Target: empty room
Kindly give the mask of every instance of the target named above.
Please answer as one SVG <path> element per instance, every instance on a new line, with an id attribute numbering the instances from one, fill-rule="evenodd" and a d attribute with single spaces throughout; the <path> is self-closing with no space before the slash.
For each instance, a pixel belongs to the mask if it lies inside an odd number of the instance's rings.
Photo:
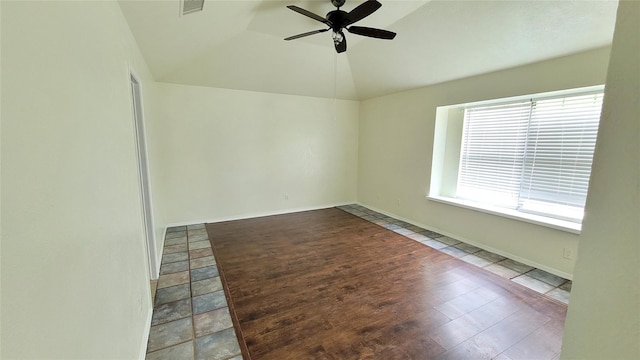
<path id="1" fill-rule="evenodd" d="M 0 359 L 247 359 L 639 359 L 640 350 L 640 2 L 628 0 L 479 1 L 347 0 L 281 1 L 159 0 L 34 1 L 0 0 Z"/>

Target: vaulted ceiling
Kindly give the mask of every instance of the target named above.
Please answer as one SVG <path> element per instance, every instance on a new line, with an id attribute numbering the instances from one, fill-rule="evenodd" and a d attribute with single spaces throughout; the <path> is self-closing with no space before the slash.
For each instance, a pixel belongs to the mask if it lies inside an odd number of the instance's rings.
<path id="1" fill-rule="evenodd" d="M 173 83 L 319 97 L 350 99 L 364 99 L 540 61 L 609 45 L 612 39 L 617 0 L 590 1 L 576 0 L 465 1 L 379 0 L 383 7 L 356 25 L 386 29 L 399 33 L 394 40 L 379 40 L 346 33 L 349 48 L 346 53 L 335 54 L 330 31 L 291 41 L 284 41 L 284 37 L 324 28 L 323 24 L 287 9 L 285 5 L 296 5 L 323 16 L 334 8 L 328 0 L 302 1 L 284 1 L 205 0 L 204 11 L 181 16 L 179 0 L 121 0 L 120 5 L 137 42 L 156 80 Z M 363 0 L 348 0 L 341 10 L 350 11 Z"/>

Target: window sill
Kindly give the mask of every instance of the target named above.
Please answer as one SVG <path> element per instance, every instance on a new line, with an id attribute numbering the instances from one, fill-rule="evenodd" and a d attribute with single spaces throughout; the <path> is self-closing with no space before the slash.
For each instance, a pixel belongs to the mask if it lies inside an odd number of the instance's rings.
<path id="1" fill-rule="evenodd" d="M 495 215 L 526 222 L 576 234 L 580 234 L 582 225 L 577 223 L 531 214 L 524 213 L 513 210 L 501 208 L 459 199 L 439 196 L 432 196 L 430 195 L 425 197 L 429 200 L 456 206 Z"/>

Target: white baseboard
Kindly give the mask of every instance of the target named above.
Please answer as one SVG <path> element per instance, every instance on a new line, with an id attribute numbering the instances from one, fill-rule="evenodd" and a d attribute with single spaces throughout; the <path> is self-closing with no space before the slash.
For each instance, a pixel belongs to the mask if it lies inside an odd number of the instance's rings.
<path id="1" fill-rule="evenodd" d="M 550 267 L 505 251 L 500 249 L 494 248 L 470 239 L 460 236 L 456 234 L 408 219 L 396 214 L 375 207 L 368 204 L 355 201 L 349 202 L 328 204 L 317 206 L 298 208 L 252 213 L 214 218 L 210 218 L 184 222 L 171 223 L 166 227 L 180 226 L 203 223 L 211 223 L 238 220 L 277 215 L 306 211 L 316 210 L 352 204 L 357 204 L 378 212 L 420 227 L 446 236 L 451 237 L 469 244 L 525 264 L 548 272 L 572 281 L 573 275 Z"/>
<path id="2" fill-rule="evenodd" d="M 168 227 L 181 226 L 205 223 L 213 223 L 227 221 L 241 220 L 254 218 L 268 216 L 287 214 L 299 212 L 317 210 L 358 203 L 355 200 L 350 202 L 328 204 L 316 206 L 297 208 L 279 210 L 262 212 L 250 213 L 214 218 L 208 218 L 191 221 L 171 223 L 166 226 Z"/>
<path id="3" fill-rule="evenodd" d="M 163 251 L 164 249 L 164 244 L 168 227 L 164 227 L 162 232 L 162 236 L 160 238 L 156 238 L 156 242 L 160 243 L 159 249 L 160 249 L 157 253 L 157 260 L 156 260 L 158 265 L 157 267 L 158 273 L 156 274 L 152 274 L 151 279 L 152 280 L 157 280 L 159 277 L 159 273 L 162 262 Z"/>
<path id="4" fill-rule="evenodd" d="M 463 242 L 508 258 L 522 263 L 548 272 L 566 279 L 572 280 L 573 275 L 538 263 L 529 259 L 526 259 L 502 250 L 485 245 L 458 235 L 411 220 L 390 212 L 385 211 L 364 203 L 357 202 L 357 204 L 386 215 L 406 222 L 414 225 L 458 240 Z"/>

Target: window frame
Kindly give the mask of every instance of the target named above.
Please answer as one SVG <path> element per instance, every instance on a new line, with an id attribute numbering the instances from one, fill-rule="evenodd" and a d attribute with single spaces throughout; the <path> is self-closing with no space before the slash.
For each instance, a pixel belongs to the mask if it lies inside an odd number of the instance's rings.
<path id="1" fill-rule="evenodd" d="M 426 198 L 429 200 L 532 223 L 574 233 L 579 234 L 582 226 L 582 221 L 577 222 L 570 220 L 491 205 L 458 198 L 457 193 L 457 184 L 462 153 L 462 140 L 464 125 L 464 110 L 469 108 L 514 103 L 533 100 L 538 101 L 562 97 L 585 95 L 604 91 L 604 85 L 593 86 L 527 95 L 442 106 L 436 107 L 436 119 L 433 143 L 433 154 L 429 192 Z"/>

